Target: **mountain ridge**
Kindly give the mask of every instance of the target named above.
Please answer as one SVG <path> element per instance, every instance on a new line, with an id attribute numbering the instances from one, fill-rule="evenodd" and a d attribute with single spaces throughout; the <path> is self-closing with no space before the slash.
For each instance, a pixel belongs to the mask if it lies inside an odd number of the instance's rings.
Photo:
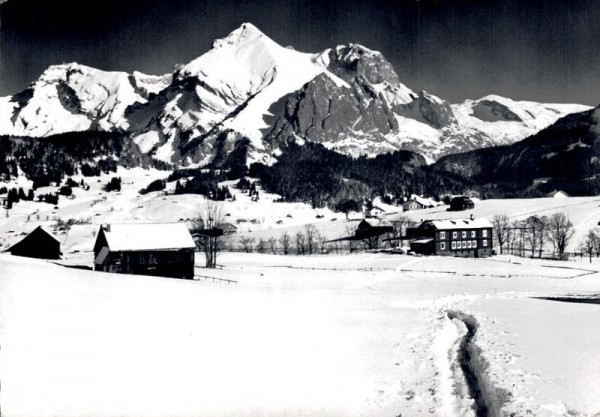
<path id="1" fill-rule="evenodd" d="M 222 159 L 242 143 L 246 144 L 248 162 L 257 161 L 269 164 L 275 162 L 280 145 L 292 140 L 316 142 L 339 152 L 356 156 L 363 154 L 371 156 L 401 149 L 422 153 L 430 164 L 443 155 L 495 145 L 513 143 L 539 131 L 567 114 L 588 109 L 588 106 L 517 101 L 492 95 L 454 105 L 425 91 L 416 93 L 402 83 L 391 65 L 381 53 L 358 44 L 341 45 L 316 53 L 303 53 L 279 45 L 250 23 L 245 23 L 225 37 L 216 41 L 208 52 L 162 76 L 99 70 L 75 63 L 51 66 L 26 90 L 13 96 L 0 98 L 0 135 L 42 138 L 60 133 L 94 131 L 123 133 L 137 145 L 141 152 L 161 161 L 186 166 L 204 165 Z"/>

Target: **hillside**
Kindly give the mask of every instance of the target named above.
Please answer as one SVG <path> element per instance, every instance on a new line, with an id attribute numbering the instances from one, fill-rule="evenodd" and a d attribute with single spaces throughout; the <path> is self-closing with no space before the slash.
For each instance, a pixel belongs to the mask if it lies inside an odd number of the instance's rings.
<path id="1" fill-rule="evenodd" d="M 447 172 L 470 178 L 481 187 L 484 195 L 493 196 L 542 196 L 553 190 L 562 190 L 572 195 L 597 195 L 600 191 L 598 176 L 600 172 L 600 147 L 598 123 L 600 115 L 600 107 L 594 109 L 566 116 L 542 131 L 524 140 L 511 145 L 477 150 L 471 152 L 447 156 L 439 160 L 432 168 L 438 172 Z"/>

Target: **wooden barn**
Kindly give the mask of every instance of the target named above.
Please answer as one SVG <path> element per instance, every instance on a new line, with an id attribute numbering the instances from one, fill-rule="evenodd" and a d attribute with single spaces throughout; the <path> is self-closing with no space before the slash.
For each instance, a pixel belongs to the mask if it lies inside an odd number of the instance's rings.
<path id="1" fill-rule="evenodd" d="M 113 224 L 101 226 L 94 246 L 94 270 L 99 271 L 118 273 L 148 275 L 192 279 L 194 275 L 194 263 L 196 246 L 193 239 L 184 223 L 170 223 L 140 224 Z"/>
<path id="2" fill-rule="evenodd" d="M 462 211 L 472 209 L 476 206 L 475 205 L 472 199 L 467 196 L 458 196 L 456 197 L 455 197 L 451 200 L 449 210 L 452 211 Z"/>
<path id="3" fill-rule="evenodd" d="M 415 228 L 407 228 L 407 237 L 409 238 L 411 251 L 422 254 L 431 255 L 443 255 L 469 257 L 483 257 L 492 255 L 492 225 L 487 219 L 479 218 L 471 218 L 469 219 L 434 220 L 424 221 Z"/>
<path id="4" fill-rule="evenodd" d="M 60 243 L 52 234 L 41 226 L 39 226 L 21 240 L 6 250 L 13 255 L 33 258 L 46 259 L 59 259 L 61 254 Z"/>

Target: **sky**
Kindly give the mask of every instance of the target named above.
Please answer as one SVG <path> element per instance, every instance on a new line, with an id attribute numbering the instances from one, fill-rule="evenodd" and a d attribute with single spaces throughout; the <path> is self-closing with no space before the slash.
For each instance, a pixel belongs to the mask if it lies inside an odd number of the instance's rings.
<path id="1" fill-rule="evenodd" d="M 156 75 L 171 72 L 175 64 L 188 62 L 209 50 L 214 39 L 222 38 L 245 22 L 251 22 L 276 42 L 306 52 L 317 52 L 340 44 L 357 43 L 382 52 L 392 64 L 404 84 L 416 91 L 425 90 L 452 102 L 479 98 L 488 94 L 498 94 L 516 99 L 552 102 L 569 102 L 593 105 L 600 104 L 600 0 L 339 0 L 333 1 L 301 0 L 86 0 L 0 0 L 0 95 L 14 94 L 24 89 L 50 65 L 74 61 L 105 70 L 138 71 Z"/>

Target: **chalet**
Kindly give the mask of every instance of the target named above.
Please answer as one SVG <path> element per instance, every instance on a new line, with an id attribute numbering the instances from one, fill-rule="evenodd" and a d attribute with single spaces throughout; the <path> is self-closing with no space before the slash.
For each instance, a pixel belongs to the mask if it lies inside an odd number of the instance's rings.
<path id="1" fill-rule="evenodd" d="M 377 206 L 373 206 L 370 210 L 367 211 L 366 216 L 368 218 L 377 218 L 385 213 L 385 210 L 382 208 Z"/>
<path id="2" fill-rule="evenodd" d="M 440 255 L 470 257 L 483 257 L 492 255 L 492 224 L 486 219 L 481 218 L 475 219 L 434 220 L 426 220 L 416 227 L 407 229 L 407 237 L 409 238 L 411 250 L 417 253 L 431 255 Z"/>
<path id="3" fill-rule="evenodd" d="M 450 203 L 450 207 L 449 210 L 452 211 L 462 211 L 466 210 L 473 209 L 475 205 L 472 199 L 467 196 L 457 196 L 452 199 Z"/>
<path id="4" fill-rule="evenodd" d="M 193 279 L 196 245 L 184 223 L 159 223 L 157 224 L 114 224 L 101 226 L 94 247 L 94 270 L 99 271 L 118 273 L 149 275 Z"/>
<path id="5" fill-rule="evenodd" d="M 415 199 L 411 199 L 406 202 L 402 205 L 403 211 L 407 211 L 423 209 L 425 208 L 425 205 Z"/>
<path id="6" fill-rule="evenodd" d="M 60 245 L 60 241 L 55 238 L 52 234 L 41 226 L 39 226 L 21 240 L 6 250 L 13 255 L 33 258 L 46 259 L 59 259 L 61 254 Z"/>

